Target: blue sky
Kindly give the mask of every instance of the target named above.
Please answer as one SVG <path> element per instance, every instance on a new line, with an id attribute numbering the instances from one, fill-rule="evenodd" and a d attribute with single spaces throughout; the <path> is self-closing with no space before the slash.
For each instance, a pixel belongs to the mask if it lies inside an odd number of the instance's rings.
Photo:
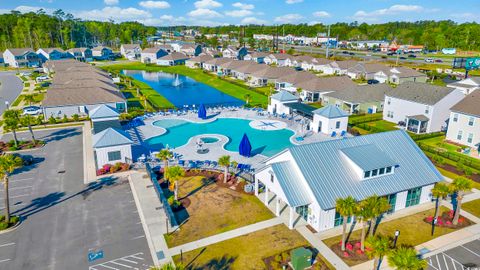
<path id="1" fill-rule="evenodd" d="M 13 9 L 24 12 L 37 10 L 41 7 L 48 12 L 60 8 L 82 19 L 108 20 L 112 18 L 115 22 L 134 20 L 150 25 L 160 26 L 171 25 L 205 25 L 209 26 L 227 24 L 244 24 L 255 23 L 259 24 L 306 23 L 312 24 L 317 22 L 328 23 L 357 21 L 371 23 L 379 23 L 399 20 L 403 21 L 451 19 L 458 22 L 475 21 L 479 22 L 480 6 L 479 0 L 395 0 L 349 0 L 337 1 L 315 0 L 166 0 L 160 1 L 142 0 L 0 0 L 0 13 L 5 13 Z"/>

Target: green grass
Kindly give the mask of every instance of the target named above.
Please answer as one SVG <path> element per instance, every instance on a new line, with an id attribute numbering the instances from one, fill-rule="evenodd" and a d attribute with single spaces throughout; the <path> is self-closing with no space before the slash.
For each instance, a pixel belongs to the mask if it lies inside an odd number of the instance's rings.
<path id="1" fill-rule="evenodd" d="M 424 218 L 434 215 L 434 209 L 425 211 L 401 218 L 386 222 L 381 222 L 377 228 L 376 235 L 383 235 L 392 237 L 397 229 L 401 232 L 397 243 L 400 245 L 416 246 L 446 234 L 456 231 L 456 229 L 444 227 L 437 227 L 433 236 L 431 236 L 431 225 L 423 221 Z M 341 242 L 341 235 L 339 235 L 328 239 L 322 240 L 328 247 L 330 247 Z M 360 240 L 361 230 L 360 224 L 355 227 L 356 230 L 352 232 L 349 241 L 356 241 Z M 348 260 L 348 258 L 344 258 L 344 261 L 351 266 L 362 262 L 360 261 L 356 261 Z M 442 206 L 440 211 L 442 213 L 450 210 L 447 208 Z"/>
<path id="2" fill-rule="evenodd" d="M 250 95 L 250 104 L 254 106 L 259 106 L 266 107 L 268 100 L 267 96 L 250 89 L 246 86 L 243 86 L 229 82 L 225 79 L 220 79 L 215 75 L 203 72 L 202 70 L 196 69 L 191 69 L 185 66 L 177 66 L 167 67 L 147 65 L 142 63 L 127 63 L 125 64 L 121 64 L 102 66 L 103 69 L 108 70 L 122 70 L 126 69 L 135 70 L 144 70 L 153 72 L 160 71 L 170 73 L 174 73 L 187 76 L 199 82 L 204 83 L 217 89 L 222 92 L 232 96 L 241 100 L 245 100 L 246 94 Z"/>
<path id="3" fill-rule="evenodd" d="M 444 137 L 440 136 L 438 137 L 431 138 L 429 139 L 421 140 L 420 142 L 424 143 L 433 147 L 437 147 L 452 152 L 457 152 L 457 150 L 462 148 L 462 147 L 446 142 Z"/>
<path id="4" fill-rule="evenodd" d="M 234 270 L 253 269 L 265 269 L 265 265 L 262 259 L 276 255 L 287 250 L 302 246 L 308 246 L 309 244 L 296 230 L 289 230 L 286 226 L 282 224 L 262 230 L 210 245 L 206 247 L 183 253 L 183 264 L 189 269 L 230 269 Z M 181 263 L 180 255 L 172 257 L 175 263 Z"/>
<path id="5" fill-rule="evenodd" d="M 19 95 L 11 105 L 12 106 L 17 106 L 21 103 L 23 99 L 23 95 Z"/>
<path id="6" fill-rule="evenodd" d="M 462 204 L 462 209 L 480 218 L 480 199 L 476 199 L 478 200 L 475 200 Z"/>
<path id="7" fill-rule="evenodd" d="M 375 121 L 367 123 L 366 124 L 366 125 L 374 127 L 380 129 L 384 131 L 391 131 L 399 129 L 395 127 L 396 125 L 397 124 L 393 123 L 383 120 L 378 120 L 380 121 Z"/>

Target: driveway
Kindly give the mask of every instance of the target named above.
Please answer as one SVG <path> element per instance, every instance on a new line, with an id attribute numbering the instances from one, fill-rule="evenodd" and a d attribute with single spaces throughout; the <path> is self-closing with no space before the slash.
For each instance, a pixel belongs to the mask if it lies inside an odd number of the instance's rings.
<path id="1" fill-rule="evenodd" d="M 69 128 L 47 131 L 37 131 L 36 135 L 47 143 L 44 148 L 26 153 L 34 156 L 38 162 L 21 170 L 11 178 L 11 202 L 13 214 L 22 216 L 23 222 L 15 231 L 0 235 L 0 269 L 59 269 L 89 269 L 93 270 L 114 269 L 148 269 L 152 262 L 146 239 L 127 179 L 123 178 L 108 177 L 88 185 L 83 185 L 83 153 L 81 128 Z M 19 136 L 28 139 L 29 133 L 20 133 Z M 3 198 L 3 190 L 0 190 L 0 198 Z"/>
<path id="2" fill-rule="evenodd" d="M 23 83 L 21 79 L 16 76 L 16 72 L 12 71 L 5 72 L 0 72 L 0 114 L 2 114 L 6 108 L 5 101 L 8 101 L 11 105 L 15 99 L 19 96 L 23 89 Z"/>
<path id="3" fill-rule="evenodd" d="M 480 269 L 480 240 L 478 239 L 462 245 L 461 245 L 446 251 L 427 258 L 426 259 L 428 266 L 428 270 L 445 270 L 476 269 Z"/>

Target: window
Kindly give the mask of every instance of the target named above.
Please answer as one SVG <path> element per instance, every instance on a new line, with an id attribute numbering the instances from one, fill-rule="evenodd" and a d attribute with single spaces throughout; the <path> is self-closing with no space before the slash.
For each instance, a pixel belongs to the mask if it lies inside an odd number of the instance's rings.
<path id="1" fill-rule="evenodd" d="M 392 118 L 393 118 L 393 111 L 388 111 L 387 113 L 387 117 Z"/>
<path id="2" fill-rule="evenodd" d="M 392 172 L 392 167 L 388 167 L 387 166 L 386 171 L 387 174 Z"/>
<path id="3" fill-rule="evenodd" d="M 469 121 L 468 124 L 469 126 L 473 126 L 474 124 L 474 117 L 469 117 Z"/>
<path id="4" fill-rule="evenodd" d="M 408 191 L 407 196 L 406 203 L 406 207 L 417 205 L 419 203 L 421 192 L 421 188 L 419 187 L 420 188 L 415 188 Z"/>
<path id="5" fill-rule="evenodd" d="M 458 120 L 458 114 L 454 114 L 453 117 L 453 122 L 457 122 Z"/>
<path id="6" fill-rule="evenodd" d="M 457 140 L 462 140 L 462 130 L 459 130 L 457 136 Z"/>
<path id="7" fill-rule="evenodd" d="M 121 160 L 121 151 L 115 151 L 111 152 L 108 152 L 108 161 L 114 161 Z"/>
<path id="8" fill-rule="evenodd" d="M 336 124 L 336 129 L 339 129 L 340 127 L 340 121 L 337 121 Z"/>
<path id="9" fill-rule="evenodd" d="M 425 110 L 425 114 L 429 114 L 429 106 L 426 106 Z"/>
<path id="10" fill-rule="evenodd" d="M 380 170 L 379 168 L 379 175 L 383 175 L 385 172 L 385 168 L 381 168 Z"/>
<path id="11" fill-rule="evenodd" d="M 396 201 L 396 194 L 391 194 L 387 196 L 386 197 L 390 205 L 390 209 L 386 212 L 389 214 L 393 213 L 395 209 Z"/>
<path id="12" fill-rule="evenodd" d="M 371 174 L 371 172 L 370 171 L 366 171 L 364 174 L 364 178 L 369 178 Z"/>
<path id="13" fill-rule="evenodd" d="M 377 176 L 378 172 L 378 170 L 376 169 L 372 171 L 372 177 Z"/>
<path id="14" fill-rule="evenodd" d="M 391 103 L 391 98 L 388 98 L 387 103 L 389 106 Z"/>
<path id="15" fill-rule="evenodd" d="M 275 175 L 271 174 L 270 180 L 273 184 L 274 180 L 274 176 Z"/>
<path id="16" fill-rule="evenodd" d="M 469 133 L 467 138 L 467 142 L 470 143 L 472 143 L 473 139 L 473 133 Z"/>
<path id="17" fill-rule="evenodd" d="M 343 224 L 343 217 L 337 212 L 335 212 L 334 227 L 339 226 Z M 349 216 L 347 220 L 347 223 L 350 223 L 351 220 L 351 216 Z"/>

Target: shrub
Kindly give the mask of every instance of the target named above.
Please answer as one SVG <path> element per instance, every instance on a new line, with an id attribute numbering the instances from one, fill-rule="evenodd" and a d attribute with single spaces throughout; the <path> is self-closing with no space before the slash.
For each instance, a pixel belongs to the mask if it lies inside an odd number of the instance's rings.
<path id="1" fill-rule="evenodd" d="M 167 199 L 169 205 L 173 206 L 173 205 L 175 201 L 175 199 L 173 195 L 171 196 Z"/>
<path id="2" fill-rule="evenodd" d="M 283 261 L 281 255 L 279 254 L 275 256 L 274 259 L 276 262 L 282 262 Z"/>
<path id="3" fill-rule="evenodd" d="M 473 174 L 473 170 L 471 168 L 467 167 L 465 167 L 464 170 L 465 175 L 467 176 L 471 176 Z"/>
<path id="4" fill-rule="evenodd" d="M 73 117 L 73 120 L 77 122 L 78 120 L 79 122 L 79 115 L 77 114 L 75 114 L 71 117 Z"/>
<path id="5" fill-rule="evenodd" d="M 106 173 L 106 170 L 103 168 L 101 168 L 97 170 L 97 175 L 102 175 Z"/>
<path id="6" fill-rule="evenodd" d="M 56 124 L 57 122 L 55 118 L 52 116 L 54 115 L 50 116 L 49 120 L 48 118 L 48 123 L 51 124 Z"/>
<path id="7" fill-rule="evenodd" d="M 14 151 L 19 150 L 19 147 L 11 146 L 12 147 L 8 147 L 9 152 L 10 151 Z"/>
<path id="8" fill-rule="evenodd" d="M 107 172 L 109 172 L 111 167 L 113 166 L 110 164 L 105 164 L 104 166 L 103 164 L 103 169 Z"/>
<path id="9" fill-rule="evenodd" d="M 9 224 L 5 222 L 0 222 L 0 230 L 4 230 L 8 228 L 9 226 Z"/>
<path id="10" fill-rule="evenodd" d="M 68 121 L 68 119 L 66 115 L 64 114 L 62 121 L 63 123 L 67 123 Z"/>
<path id="11" fill-rule="evenodd" d="M 127 163 L 123 163 L 121 166 L 121 171 L 126 171 L 130 169 L 130 164 Z"/>

